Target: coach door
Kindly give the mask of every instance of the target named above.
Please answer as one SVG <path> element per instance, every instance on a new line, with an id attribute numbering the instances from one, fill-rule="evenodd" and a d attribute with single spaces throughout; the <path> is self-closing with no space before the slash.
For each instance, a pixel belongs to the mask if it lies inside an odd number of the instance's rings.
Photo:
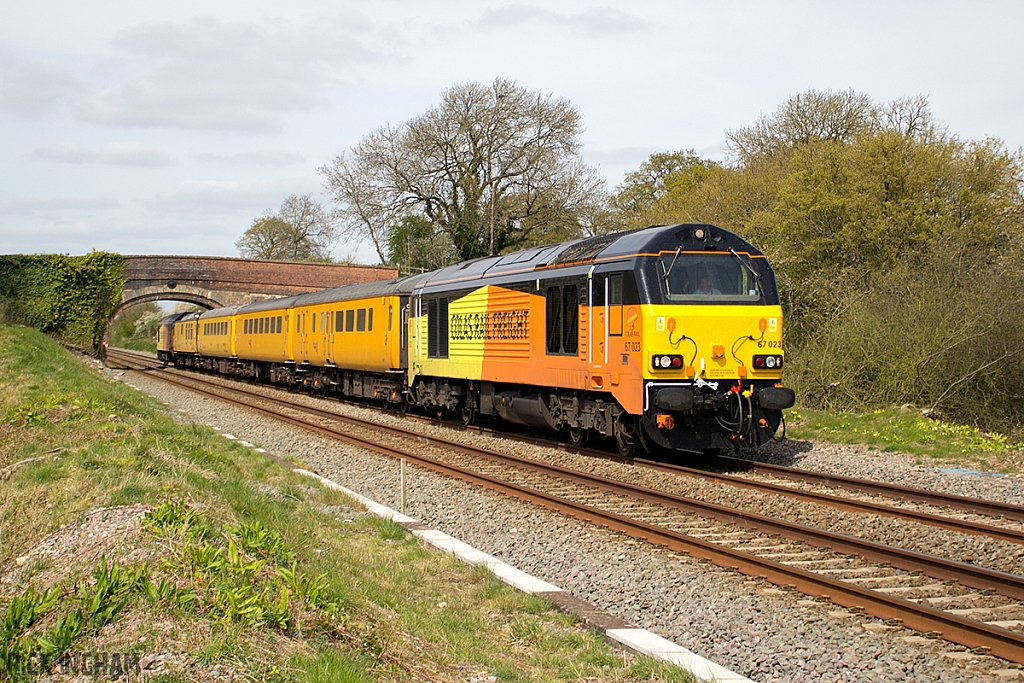
<path id="1" fill-rule="evenodd" d="M 296 362 L 301 363 L 308 360 L 309 356 L 309 343 L 308 320 L 309 313 L 307 308 L 295 314 L 297 346 Z"/>
<path id="2" fill-rule="evenodd" d="M 336 365 L 338 361 L 334 346 L 335 340 L 335 313 L 332 309 L 325 312 L 324 329 L 324 335 L 323 339 L 325 358 L 326 362 Z"/>

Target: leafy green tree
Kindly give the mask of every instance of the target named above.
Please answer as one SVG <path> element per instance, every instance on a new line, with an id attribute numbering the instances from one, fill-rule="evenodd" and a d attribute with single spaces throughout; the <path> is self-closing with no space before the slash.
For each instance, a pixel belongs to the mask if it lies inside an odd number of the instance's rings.
<path id="1" fill-rule="evenodd" d="M 688 196 L 695 192 L 702 183 L 722 170 L 718 163 L 697 157 L 693 150 L 685 152 L 655 153 L 636 171 L 626 176 L 609 200 L 609 204 L 625 228 L 630 229 L 661 223 L 671 219 L 688 220 L 679 216 L 686 213 L 685 208 L 673 204 L 672 196 L 678 198 Z"/>
<path id="2" fill-rule="evenodd" d="M 858 94 L 812 92 L 797 96 L 751 126 L 728 134 L 729 163 L 718 167 L 686 164 L 686 155 L 654 157 L 620 187 L 613 201 L 624 225 L 638 226 L 647 222 L 707 221 L 740 233 L 765 251 L 775 268 L 786 314 L 787 376 L 804 401 L 830 407 L 853 409 L 908 403 L 933 407 L 964 421 L 1024 431 L 1024 328 L 1019 321 L 1024 305 L 1024 160 L 997 140 L 960 140 L 933 122 L 925 97 L 913 97 L 879 105 Z M 683 168 L 699 170 L 693 183 L 672 181 Z"/>
<path id="3" fill-rule="evenodd" d="M 434 236 L 444 236 L 453 250 L 443 258 L 470 259 L 527 244 L 562 239 L 604 229 L 604 224 L 594 224 L 605 216 L 597 208 L 603 200 L 603 183 L 595 170 L 583 163 L 579 155 L 580 114 L 569 102 L 523 88 L 512 81 L 497 79 L 489 86 L 473 83 L 453 86 L 443 93 L 441 103 L 418 117 L 396 126 L 387 125 L 364 138 L 347 154 L 337 157 L 331 165 L 321 169 L 327 188 L 339 203 L 347 231 L 371 241 L 382 260 L 389 260 L 393 234 L 422 224 L 405 221 L 413 216 L 434 226 Z M 434 264 L 441 251 L 424 260 Z"/>
<path id="4" fill-rule="evenodd" d="M 276 213 L 268 211 L 261 217 L 254 220 L 251 226 L 235 244 L 243 257 L 260 260 L 313 261 L 331 262 L 331 251 L 338 238 L 338 232 L 334 218 L 322 205 L 312 199 L 312 194 L 288 196 Z"/>
<path id="5" fill-rule="evenodd" d="M 404 217 L 387 231 L 386 262 L 399 266 L 404 274 L 424 271 L 438 268 L 455 260 L 455 250 L 447 234 L 439 230 L 435 224 L 419 215 L 412 215 Z"/>

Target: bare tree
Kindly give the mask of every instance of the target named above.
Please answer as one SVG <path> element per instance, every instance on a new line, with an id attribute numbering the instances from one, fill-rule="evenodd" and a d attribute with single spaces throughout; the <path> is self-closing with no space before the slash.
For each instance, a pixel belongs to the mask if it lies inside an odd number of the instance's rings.
<path id="1" fill-rule="evenodd" d="M 594 229 L 585 217 L 593 217 L 603 195 L 603 180 L 579 158 L 580 114 L 568 102 L 526 90 L 512 81 L 497 79 L 490 87 L 474 83 L 454 86 L 443 94 L 441 104 L 411 121 L 395 126 L 387 125 L 361 140 L 347 155 L 338 156 L 330 166 L 321 169 L 327 188 L 340 204 L 346 231 L 370 239 L 382 260 L 388 261 L 390 234 L 417 216 L 432 224 L 451 241 L 454 250 L 434 250 L 454 258 L 469 259 L 521 245 L 578 236 Z"/>
<path id="2" fill-rule="evenodd" d="M 262 260 L 331 261 L 331 250 L 339 237 L 333 216 L 320 204 L 312 199 L 312 194 L 299 195 L 288 196 L 276 213 L 269 211 L 261 217 L 254 220 L 252 225 L 235 244 L 244 257 Z"/>
<path id="3" fill-rule="evenodd" d="M 857 135 L 870 132 L 874 129 L 878 118 L 878 111 L 869 98 L 862 94 L 851 91 L 839 93 L 815 91 L 809 91 L 790 98 L 772 116 L 761 116 L 753 126 L 730 132 L 727 136 L 727 151 L 739 164 L 747 164 L 761 157 L 770 157 L 795 146 L 816 139 L 850 142 Z"/>

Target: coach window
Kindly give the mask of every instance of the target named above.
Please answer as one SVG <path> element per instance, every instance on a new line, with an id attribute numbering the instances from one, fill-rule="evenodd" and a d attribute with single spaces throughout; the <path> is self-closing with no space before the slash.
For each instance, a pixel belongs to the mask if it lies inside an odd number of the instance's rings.
<path id="1" fill-rule="evenodd" d="M 335 332 L 344 332 L 344 320 L 343 311 L 335 311 L 335 326 Z"/>
<path id="2" fill-rule="evenodd" d="M 373 307 L 367 309 L 367 331 L 372 331 L 373 319 Z"/>
<path id="3" fill-rule="evenodd" d="M 392 330 L 393 305 L 389 305 L 388 309 L 387 330 L 389 332 L 393 331 Z"/>
<path id="4" fill-rule="evenodd" d="M 561 350 L 561 295 L 559 287 L 548 287 L 546 291 L 546 350 L 548 354 L 558 354 Z"/>
<path id="5" fill-rule="evenodd" d="M 345 331 L 350 332 L 354 331 L 355 327 L 355 310 L 345 310 Z"/>
<path id="6" fill-rule="evenodd" d="M 361 332 L 365 331 L 366 327 L 366 308 L 357 309 L 356 330 L 357 332 Z"/>
<path id="7" fill-rule="evenodd" d="M 278 334 L 282 332 L 282 318 L 281 316 L 277 316 L 276 321 L 275 333 L 279 333 Z"/>

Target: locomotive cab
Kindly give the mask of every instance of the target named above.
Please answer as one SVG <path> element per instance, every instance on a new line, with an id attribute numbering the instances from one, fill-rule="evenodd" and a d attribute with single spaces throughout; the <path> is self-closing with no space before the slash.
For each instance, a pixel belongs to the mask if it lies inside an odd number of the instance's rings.
<path id="1" fill-rule="evenodd" d="M 638 258 L 639 292 L 643 304 L 643 402 L 642 429 L 649 440 L 666 449 L 695 451 L 759 445 L 772 437 L 780 427 L 783 409 L 793 406 L 795 397 L 792 390 L 780 386 L 784 361 L 782 315 L 774 274 L 763 254 L 733 233 L 709 225 L 685 225 L 660 233 Z"/>

